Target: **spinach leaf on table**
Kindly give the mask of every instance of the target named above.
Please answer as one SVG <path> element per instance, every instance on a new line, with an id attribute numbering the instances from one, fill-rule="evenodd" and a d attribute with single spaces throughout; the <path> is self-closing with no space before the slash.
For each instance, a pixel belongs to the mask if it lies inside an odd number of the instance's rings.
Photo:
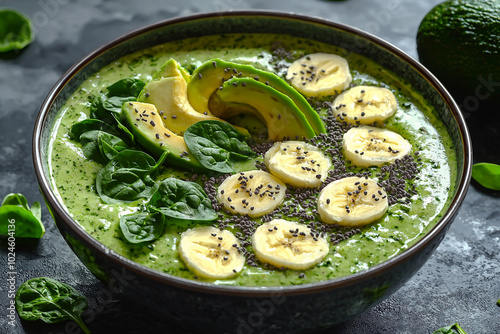
<path id="1" fill-rule="evenodd" d="M 141 151 L 133 150 L 123 150 L 107 163 L 106 166 L 99 171 L 96 178 L 96 188 L 98 193 L 103 201 L 108 204 L 125 201 L 134 201 L 141 198 L 149 198 L 157 190 L 158 186 L 153 179 L 153 176 L 165 160 L 169 153 L 165 151 L 157 162 L 149 155 Z"/>
<path id="2" fill-rule="evenodd" d="M 199 161 L 205 168 L 218 172 L 225 173 L 230 173 L 234 171 L 233 166 L 233 161 L 248 159 L 256 155 L 246 142 L 246 137 L 229 124 L 224 122 L 213 120 L 207 120 L 198 122 L 190 126 L 185 132 L 183 137 L 189 150 Z"/>
<path id="3" fill-rule="evenodd" d="M 432 333 L 435 334 L 467 334 L 460 326 L 458 323 L 455 323 L 455 324 L 445 327 L 439 329 Z"/>
<path id="4" fill-rule="evenodd" d="M 22 49 L 32 42 L 33 38 L 31 23 L 29 19 L 20 13 L 16 11 L 8 9 L 2 9 L 0 12 L 0 52 L 7 52 Z"/>
<path id="5" fill-rule="evenodd" d="M 130 214 L 121 217 L 119 226 L 125 238 L 128 242 L 136 244 L 155 240 L 160 237 L 163 231 L 165 220 L 165 216 L 160 213 L 155 213 L 142 212 L 138 213 Z"/>
<path id="6" fill-rule="evenodd" d="M 500 190 L 500 165 L 495 164 L 491 163 L 478 163 L 473 165 L 472 172 L 472 176 L 478 183 L 487 188 L 495 190 Z"/>
<path id="7" fill-rule="evenodd" d="M 40 238 L 45 234 L 45 229 L 41 217 L 41 207 L 39 202 L 34 202 L 30 209 L 26 198 L 21 194 L 12 193 L 5 196 L 0 207 L 0 235 L 5 236 L 11 236 L 19 238 Z M 15 228 L 9 228 L 9 225 L 15 225 Z"/>
<path id="8" fill-rule="evenodd" d="M 158 189 L 153 195 L 148 204 L 148 209 L 152 211 L 159 212 L 166 216 L 184 220 L 211 221 L 217 219 L 217 213 L 212 207 L 211 202 L 207 195 L 201 186 L 196 183 L 180 180 L 172 177 L 163 180 L 159 185 Z"/>
<path id="9" fill-rule="evenodd" d="M 10 193 L 5 196 L 2 201 L 1 206 L 8 205 L 14 205 L 19 206 L 31 212 L 35 218 L 41 222 L 41 208 L 40 204 L 37 200 L 33 203 L 31 208 L 29 207 L 28 202 L 25 196 L 20 193 Z"/>
<path id="10" fill-rule="evenodd" d="M 68 285 L 47 277 L 40 277 L 31 279 L 21 284 L 16 294 L 15 299 L 16 309 L 20 317 L 25 320 L 30 321 L 41 320 L 47 323 L 56 323 L 67 320 L 72 320 L 76 322 L 85 333 L 90 333 L 90 331 L 81 319 L 81 315 L 87 307 L 87 299 L 75 289 Z"/>
<path id="11" fill-rule="evenodd" d="M 25 196 L 19 193 L 10 193 L 5 196 L 2 201 L 1 206 L 8 205 L 14 205 L 19 206 L 25 209 L 30 210 L 27 199 L 26 200 Z M 33 204 L 38 203 L 39 207 L 39 205 L 38 201 Z"/>

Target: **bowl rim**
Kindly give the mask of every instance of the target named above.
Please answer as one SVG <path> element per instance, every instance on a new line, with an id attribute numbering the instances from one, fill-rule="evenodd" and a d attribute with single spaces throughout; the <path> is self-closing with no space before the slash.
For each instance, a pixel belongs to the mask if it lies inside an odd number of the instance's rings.
<path id="1" fill-rule="evenodd" d="M 66 71 L 51 89 L 40 107 L 33 132 L 32 151 L 34 166 L 40 189 L 47 203 L 64 222 L 69 229 L 80 238 L 84 239 L 91 248 L 100 255 L 134 273 L 149 279 L 172 286 L 202 293 L 251 297 L 268 297 L 278 294 L 287 296 L 314 293 L 350 286 L 382 274 L 407 261 L 429 245 L 454 219 L 465 197 L 471 179 L 472 157 L 472 146 L 469 132 L 458 106 L 449 93 L 433 74 L 417 61 L 396 46 L 374 35 L 354 27 L 314 16 L 298 14 L 291 12 L 268 10 L 231 10 L 220 12 L 207 12 L 171 18 L 139 28 L 118 37 L 99 47 L 78 61 Z M 360 272 L 339 278 L 298 285 L 276 286 L 261 286 L 257 287 L 218 285 L 186 279 L 154 270 L 132 261 L 113 251 L 92 237 L 71 218 L 53 192 L 49 179 L 44 176 L 43 169 L 41 134 L 49 111 L 55 99 L 71 78 L 94 59 L 111 49 L 128 40 L 162 27 L 188 21 L 237 16 L 255 16 L 294 20 L 336 29 L 359 36 L 378 46 L 400 58 L 418 72 L 433 86 L 450 109 L 462 136 L 464 169 L 460 181 L 456 186 L 456 193 L 448 208 L 436 225 L 411 247 L 392 258 Z"/>

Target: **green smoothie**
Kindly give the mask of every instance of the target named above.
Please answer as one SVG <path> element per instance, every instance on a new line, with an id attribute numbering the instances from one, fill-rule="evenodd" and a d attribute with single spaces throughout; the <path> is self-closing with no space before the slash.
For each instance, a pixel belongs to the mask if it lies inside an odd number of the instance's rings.
<path id="1" fill-rule="evenodd" d="M 113 251 L 139 264 L 170 275 L 222 285 L 263 286 L 295 285 L 338 278 L 362 271 L 389 259 L 409 248 L 435 225 L 449 205 L 457 168 L 452 141 L 444 125 L 428 102 L 408 84 L 388 70 L 361 56 L 330 45 L 289 36 L 266 34 L 237 34 L 205 37 L 172 42 L 130 54 L 106 66 L 85 81 L 67 101 L 61 109 L 53 131 L 49 158 L 52 185 L 58 198 L 72 217 L 87 233 Z M 191 72 L 205 61 L 215 58 L 249 65 L 284 76 L 287 66 L 291 61 L 277 56 L 276 47 L 277 43 L 285 48 L 290 56 L 296 59 L 306 54 L 321 52 L 340 55 L 348 61 L 355 85 L 373 85 L 389 88 L 397 98 L 398 110 L 386 123 L 387 128 L 400 134 L 412 144 L 411 161 L 418 169 L 416 177 L 406 185 L 411 190 L 406 198 L 395 200 L 381 219 L 360 228 L 322 228 L 316 213 L 297 204 L 300 190 L 295 191 L 282 205 L 297 211 L 302 210 L 312 217 L 305 222 L 324 230 L 330 243 L 328 254 L 321 263 L 305 271 L 281 270 L 264 265 L 258 261 L 247 264 L 239 275 L 225 280 L 209 280 L 198 277 L 187 269 L 178 252 L 180 234 L 189 228 L 207 223 L 168 221 L 162 236 L 153 242 L 132 245 L 125 240 L 119 228 L 120 217 L 137 211 L 148 200 L 140 200 L 130 203 L 105 204 L 96 192 L 96 175 L 103 165 L 85 158 L 79 143 L 70 139 L 68 132 L 73 124 L 89 117 L 91 100 L 119 79 L 131 77 L 150 81 L 154 72 L 168 59 L 173 58 Z M 193 178 L 192 172 L 170 167 L 166 163 L 157 180 L 172 176 L 184 179 Z M 346 170 L 353 172 L 367 172 L 374 177 L 382 178 L 387 171 L 377 167 L 361 169 L 352 167 L 345 161 Z M 322 100 L 313 100 L 311 104 L 325 119 L 328 114 L 328 105 Z M 241 170 L 251 170 L 262 161 L 262 156 L 240 165 Z M 235 233 L 241 232 L 235 224 L 229 223 L 225 228 Z M 204 178 L 195 176 L 196 181 L 203 185 Z M 221 221 L 216 221 L 211 224 L 218 227 Z M 289 218 L 300 221 L 300 216 Z M 307 197 L 309 201 L 314 199 L 314 195 Z M 251 244 L 247 251 L 252 254 Z M 255 218 L 258 225 L 261 218 Z"/>

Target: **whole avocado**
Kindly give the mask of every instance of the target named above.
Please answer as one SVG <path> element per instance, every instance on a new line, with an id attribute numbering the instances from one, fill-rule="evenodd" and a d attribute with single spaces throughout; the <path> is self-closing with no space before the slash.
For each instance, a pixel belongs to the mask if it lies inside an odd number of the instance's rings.
<path id="1" fill-rule="evenodd" d="M 437 5 L 425 16 L 418 29 L 417 46 L 420 61 L 435 74 L 438 78 L 454 96 L 462 107 L 469 111 L 476 111 L 480 105 L 491 106 L 500 100 L 500 0 L 450 0 Z"/>

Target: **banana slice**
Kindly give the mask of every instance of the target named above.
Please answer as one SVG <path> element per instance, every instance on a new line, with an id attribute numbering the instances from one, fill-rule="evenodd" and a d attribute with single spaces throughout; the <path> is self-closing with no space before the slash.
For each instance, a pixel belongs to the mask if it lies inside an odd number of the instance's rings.
<path id="1" fill-rule="evenodd" d="M 279 268 L 283 267 L 296 270 L 302 270 L 307 269 L 320 262 L 328 254 L 329 248 L 327 240 L 321 237 L 313 237 L 309 228 L 302 224 L 281 219 L 275 219 L 258 227 L 252 237 L 252 247 L 258 259 L 263 262 L 269 263 Z"/>
<path id="2" fill-rule="evenodd" d="M 333 182 L 328 185 L 320 192 L 318 200 L 317 207 L 320 218 L 324 223 L 331 224 L 336 224 L 346 226 L 359 226 L 368 224 L 382 217 L 385 213 L 388 207 L 387 195 L 384 189 L 378 186 L 376 181 L 371 179 L 356 177 L 347 177 Z"/>
<path id="3" fill-rule="evenodd" d="M 381 166 L 387 163 L 392 163 L 397 159 L 401 159 L 410 152 L 412 145 L 400 135 L 390 130 L 368 126 L 353 127 L 343 135 L 343 148 L 346 159 L 351 161 L 355 165 L 360 167 Z"/>
<path id="4" fill-rule="evenodd" d="M 256 170 L 255 171 L 241 172 L 226 178 L 218 188 L 217 198 L 220 203 L 222 203 L 227 210 L 234 214 L 248 215 L 251 217 L 258 217 L 269 213 L 282 203 L 285 197 L 286 185 L 280 180 L 274 176 L 264 171 Z"/>
<path id="5" fill-rule="evenodd" d="M 397 103 L 394 94 L 389 90 L 385 88 L 368 86 L 356 86 L 343 93 L 336 98 L 333 103 L 333 112 L 339 120 L 348 122 L 354 124 L 371 124 L 376 121 L 381 122 L 394 115 L 397 110 Z"/>
<path id="6" fill-rule="evenodd" d="M 317 97 L 340 94 L 344 90 L 348 88 L 352 80 L 352 77 L 349 68 L 348 62 L 343 58 L 337 55 L 325 53 L 315 53 L 303 57 L 293 62 L 287 72 L 286 78 L 294 88 L 304 95 L 310 97 Z"/>
<path id="7" fill-rule="evenodd" d="M 331 161 L 315 146 L 299 141 L 286 141 L 284 142 L 276 142 L 266 153 L 264 157 L 265 164 L 271 173 L 279 178 L 286 183 L 296 187 L 316 187 L 320 185 L 322 181 L 326 178 L 331 167 Z"/>
<path id="8" fill-rule="evenodd" d="M 234 276 L 242 270 L 245 262 L 245 258 L 238 250 L 240 244 L 237 238 L 230 232 L 225 230 L 221 231 L 215 227 L 209 226 L 203 226 L 190 229 L 182 233 L 179 245 L 179 252 L 182 259 L 190 270 L 200 276 L 215 279 L 224 279 Z"/>

